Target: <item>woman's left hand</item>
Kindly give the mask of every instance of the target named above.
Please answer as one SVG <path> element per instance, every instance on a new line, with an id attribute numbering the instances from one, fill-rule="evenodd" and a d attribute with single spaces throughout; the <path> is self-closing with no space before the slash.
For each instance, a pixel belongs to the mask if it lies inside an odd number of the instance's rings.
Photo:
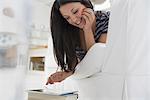
<path id="1" fill-rule="evenodd" d="M 68 77 L 74 73 L 72 72 L 68 72 L 58 71 L 60 72 L 56 72 L 51 75 L 50 76 L 47 81 L 46 85 L 50 84 L 54 84 L 56 82 L 60 82 L 64 80 Z"/>
<path id="2" fill-rule="evenodd" d="M 89 8 L 85 8 L 83 11 L 82 15 L 85 21 L 85 26 L 84 24 L 83 31 L 85 31 L 86 32 L 90 30 L 91 32 L 93 24 L 95 20 L 95 15 L 93 10 Z"/>

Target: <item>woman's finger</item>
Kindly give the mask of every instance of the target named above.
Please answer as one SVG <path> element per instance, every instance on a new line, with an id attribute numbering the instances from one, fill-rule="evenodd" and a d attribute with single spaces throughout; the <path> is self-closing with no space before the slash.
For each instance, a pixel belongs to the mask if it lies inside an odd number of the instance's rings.
<path id="1" fill-rule="evenodd" d="M 87 29 L 91 28 L 91 25 L 89 20 L 87 16 L 85 15 L 82 16 L 85 21 L 85 25 L 84 25 L 83 29 Z"/>
<path id="2" fill-rule="evenodd" d="M 54 84 L 54 83 L 51 78 L 52 77 L 49 77 L 47 83 L 46 81 L 46 85 L 50 84 Z"/>
<path id="3" fill-rule="evenodd" d="M 95 17 L 94 12 L 92 9 L 88 8 L 86 8 L 85 10 L 84 8 L 83 14 L 87 15 L 89 17 L 90 21 L 93 21 Z"/>
<path id="4" fill-rule="evenodd" d="M 87 15 L 83 14 L 82 16 L 84 19 L 86 23 L 86 24 L 90 22 L 90 20 Z"/>
<path id="5" fill-rule="evenodd" d="M 89 14 L 85 12 L 84 13 L 83 11 L 82 16 L 85 16 L 85 20 L 86 18 L 89 22 L 91 20 Z"/>

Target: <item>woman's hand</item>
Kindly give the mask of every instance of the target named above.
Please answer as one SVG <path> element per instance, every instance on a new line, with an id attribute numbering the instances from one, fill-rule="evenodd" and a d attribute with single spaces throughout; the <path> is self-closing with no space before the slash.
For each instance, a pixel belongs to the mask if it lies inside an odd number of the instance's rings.
<path id="1" fill-rule="evenodd" d="M 95 43 L 94 35 L 95 31 L 95 26 L 96 28 L 95 23 L 96 23 L 95 19 L 95 15 L 93 10 L 89 8 L 85 8 L 82 14 L 84 21 L 85 19 L 85 24 L 83 28 L 84 38 L 85 38 L 86 50 L 88 51 L 91 46 Z"/>
<path id="2" fill-rule="evenodd" d="M 95 15 L 93 10 L 89 8 L 85 8 L 83 11 L 82 15 L 85 21 L 85 26 L 84 24 L 83 31 L 85 32 L 92 31 L 93 26 L 95 19 Z"/>
<path id="3" fill-rule="evenodd" d="M 50 84 L 54 84 L 56 82 L 60 82 L 64 80 L 68 77 L 74 73 L 72 72 L 68 72 L 58 71 L 60 72 L 56 72 L 51 75 L 50 76 L 47 81 L 46 85 Z"/>

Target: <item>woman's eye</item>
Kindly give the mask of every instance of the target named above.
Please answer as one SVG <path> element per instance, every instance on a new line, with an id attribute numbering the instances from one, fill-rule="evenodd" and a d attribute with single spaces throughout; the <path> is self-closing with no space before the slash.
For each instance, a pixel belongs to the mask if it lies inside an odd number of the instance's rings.
<path id="1" fill-rule="evenodd" d="M 72 13 L 75 14 L 79 11 L 77 10 L 76 10 Z"/>

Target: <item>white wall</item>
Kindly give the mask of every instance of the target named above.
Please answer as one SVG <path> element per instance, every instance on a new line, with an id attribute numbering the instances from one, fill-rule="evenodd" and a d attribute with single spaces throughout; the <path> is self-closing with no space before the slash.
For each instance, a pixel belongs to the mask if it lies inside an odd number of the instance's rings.
<path id="1" fill-rule="evenodd" d="M 49 25 L 50 11 L 50 7 L 45 4 L 41 2 L 38 2 L 38 0 L 31 0 L 33 1 L 32 4 L 32 9 L 31 7 L 32 11 L 32 21 L 31 19 L 32 24 L 35 24 L 35 27 L 38 29 L 40 29 L 40 25 L 44 25 L 47 29 L 49 29 Z"/>

